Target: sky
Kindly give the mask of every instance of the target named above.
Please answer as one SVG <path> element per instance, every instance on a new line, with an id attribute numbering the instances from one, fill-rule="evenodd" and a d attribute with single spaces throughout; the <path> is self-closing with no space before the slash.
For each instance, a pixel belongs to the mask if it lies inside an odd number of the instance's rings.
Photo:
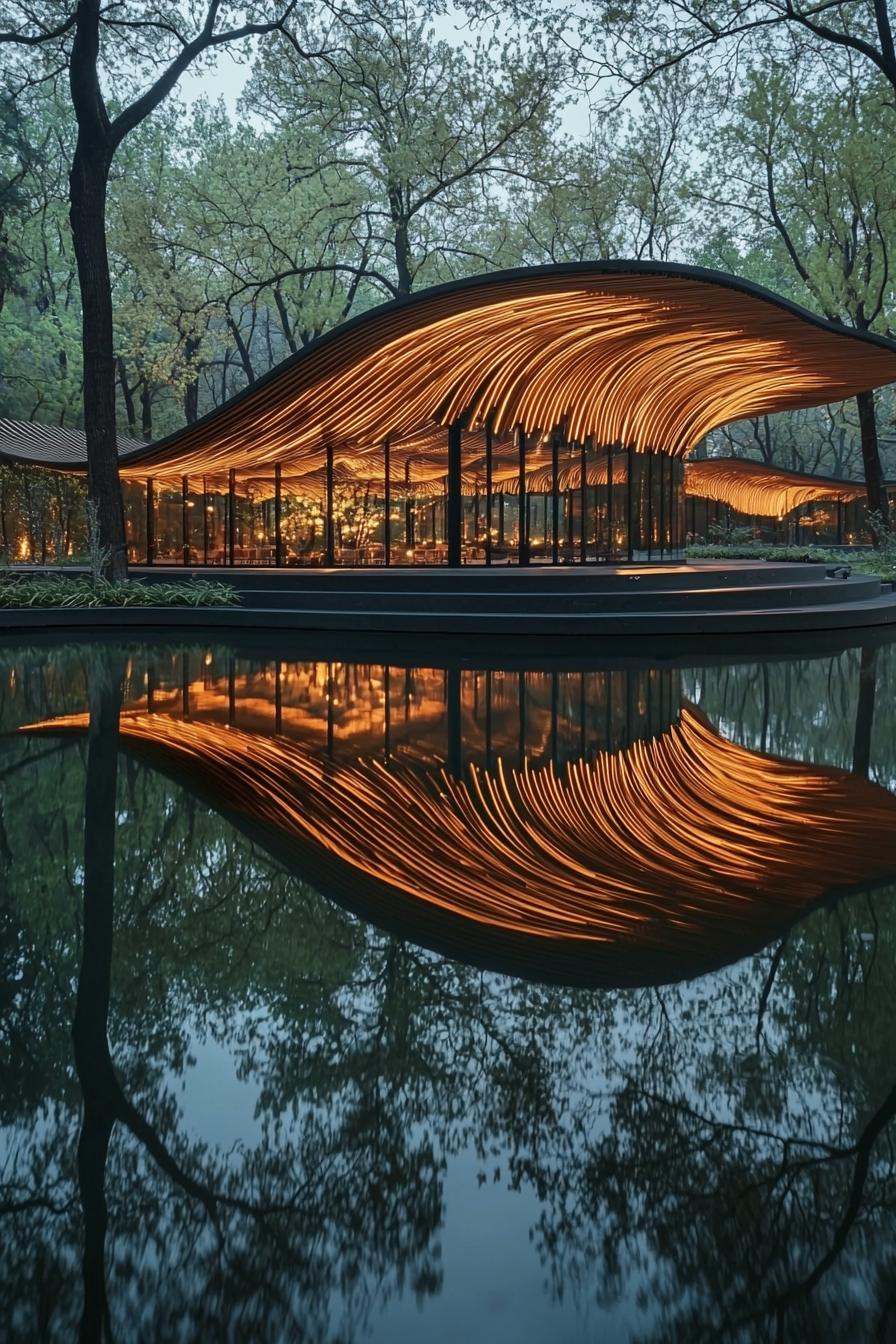
<path id="1" fill-rule="evenodd" d="M 246 48 L 244 44 L 242 60 L 226 49 L 222 49 L 214 66 L 210 68 L 189 69 L 180 79 L 177 90 L 189 105 L 203 96 L 212 100 L 223 99 L 229 113 L 235 120 L 238 116 L 238 101 L 251 72 L 251 62 L 245 58 Z M 563 109 L 561 116 L 561 127 L 566 134 L 578 139 L 587 139 L 591 130 L 587 98 L 583 97 Z M 434 17 L 433 26 L 438 36 L 453 44 L 464 40 L 462 16 L 455 10 L 449 9 L 448 14 Z"/>

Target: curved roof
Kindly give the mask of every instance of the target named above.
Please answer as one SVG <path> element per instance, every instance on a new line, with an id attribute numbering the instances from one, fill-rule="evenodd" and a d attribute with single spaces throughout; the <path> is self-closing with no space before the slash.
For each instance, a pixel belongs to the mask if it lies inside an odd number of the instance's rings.
<path id="1" fill-rule="evenodd" d="M 781 760 L 744 749 L 722 738 L 693 710 L 685 706 L 678 721 L 652 739 L 566 766 L 469 768 L 461 779 L 439 766 L 357 759 L 353 764 L 330 763 L 289 738 L 248 733 L 235 727 L 145 711 L 122 713 L 121 744 L 193 789 L 309 881 L 368 919 L 445 953 L 534 978 L 619 986 L 672 981 L 706 972 L 759 949 L 828 893 L 892 879 L 896 873 L 896 801 L 888 791 L 843 771 Z M 87 715 L 35 724 L 23 731 L 60 733 L 85 730 Z"/>
<path id="2" fill-rule="evenodd" d="M 746 515 L 781 518 L 800 505 L 818 501 L 851 502 L 868 498 L 866 488 L 862 483 L 792 471 L 753 460 L 734 458 L 711 458 L 685 463 L 685 491 L 687 495 L 721 502 Z"/>
<path id="3" fill-rule="evenodd" d="M 55 425 L 45 425 L 32 422 L 0 419 L 0 460 L 26 465 L 34 465 L 73 470 L 84 470 L 86 466 L 86 438 L 83 430 Z M 120 459 L 146 448 L 145 444 L 120 434 L 117 439 L 117 449 Z"/>
<path id="4" fill-rule="evenodd" d="M 372 309 L 327 333 L 203 420 L 123 459 L 124 475 L 191 475 L 321 460 L 327 443 L 348 456 L 379 451 L 386 435 L 397 439 L 463 418 L 474 431 L 491 415 L 495 433 L 548 431 L 563 423 L 567 438 L 686 454 L 712 428 L 744 417 L 835 401 L 896 379 L 896 343 L 826 321 L 764 289 L 720 272 L 669 263 L 593 262 L 518 269 L 451 282 Z"/>

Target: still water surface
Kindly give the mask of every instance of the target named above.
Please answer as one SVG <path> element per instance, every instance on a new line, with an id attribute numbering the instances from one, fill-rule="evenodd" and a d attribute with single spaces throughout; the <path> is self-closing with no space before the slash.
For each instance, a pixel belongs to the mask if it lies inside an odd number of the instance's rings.
<path id="1" fill-rule="evenodd" d="M 892 1048 L 896 995 L 896 644 L 782 656 L 574 665 L 313 659 L 259 646 L 0 647 L 0 1318 L 4 1339 L 444 1342 L 888 1339 L 896 1337 L 896 1059 Z"/>

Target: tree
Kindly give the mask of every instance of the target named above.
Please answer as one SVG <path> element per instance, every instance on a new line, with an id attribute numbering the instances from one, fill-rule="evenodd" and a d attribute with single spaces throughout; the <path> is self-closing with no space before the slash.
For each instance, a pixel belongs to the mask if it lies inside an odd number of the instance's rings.
<path id="1" fill-rule="evenodd" d="M 852 81 L 833 91 L 825 87 L 820 71 L 808 82 L 805 62 L 786 69 L 771 62 L 749 71 L 741 97 L 730 101 L 728 111 L 707 130 L 715 149 L 700 196 L 703 204 L 751 231 L 754 252 L 767 251 L 779 269 L 788 268 L 796 283 L 797 296 L 834 319 L 860 330 L 886 330 L 895 292 L 890 259 L 896 238 L 896 208 L 891 189 L 892 144 L 885 125 L 890 116 L 877 89 Z M 856 397 L 869 510 L 883 516 L 887 510 L 873 392 Z"/>
<path id="2" fill-rule="evenodd" d="M 679 253 L 689 223 L 686 190 L 686 166 L 693 108 L 691 92 L 675 74 L 646 90 L 637 115 L 615 115 L 602 118 L 586 140 L 556 149 L 539 180 L 514 192 L 493 227 L 494 251 L 503 264 L 535 264 L 601 258 L 670 259 Z"/>
<path id="3" fill-rule="evenodd" d="M 0 7 L 0 45 L 13 50 L 7 78 L 11 87 L 20 89 L 67 74 L 70 100 L 78 131 L 69 174 L 70 221 L 82 304 L 84 424 L 87 442 L 89 492 L 97 507 L 101 543 L 108 549 L 112 577 L 124 577 L 127 567 L 122 498 L 117 465 L 112 287 L 106 236 L 106 204 L 110 169 L 121 143 L 164 101 L 187 69 L 222 47 L 273 34 L 285 36 L 303 61 L 310 57 L 287 27 L 297 0 L 275 6 L 252 3 L 237 6 L 210 0 L 194 15 L 164 5 L 124 4 L 107 9 L 97 0 L 56 0 L 36 15 L 32 5 L 16 0 Z M 149 78 L 128 103 L 123 96 L 109 102 L 103 86 L 126 90 L 140 69 L 149 70 Z"/>
<path id="4" fill-rule="evenodd" d="M 560 58 L 538 42 L 532 51 L 491 38 L 468 50 L 439 40 L 408 0 L 399 0 L 358 23 L 344 25 L 338 39 L 339 54 L 330 61 L 309 64 L 293 51 L 262 50 L 245 97 L 245 105 L 262 109 L 280 130 L 282 149 L 293 176 L 311 178 L 333 169 L 362 184 L 365 197 L 358 218 L 359 237 L 379 260 L 377 278 L 391 297 L 408 293 L 424 278 L 427 284 L 482 267 L 485 258 L 475 242 L 483 224 L 501 210 L 501 199 L 540 176 L 547 148 L 564 71 Z M 302 47 L 320 41 L 312 29 L 302 30 Z"/>

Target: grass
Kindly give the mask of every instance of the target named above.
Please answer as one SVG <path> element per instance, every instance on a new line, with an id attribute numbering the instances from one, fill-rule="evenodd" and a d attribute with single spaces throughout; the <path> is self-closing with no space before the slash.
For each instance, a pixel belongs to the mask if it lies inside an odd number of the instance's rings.
<path id="1" fill-rule="evenodd" d="M 778 546 L 744 543 L 720 543 L 695 544 L 688 547 L 686 553 L 688 559 L 740 559 L 833 564 L 845 566 L 854 571 L 877 576 L 886 581 L 896 583 L 896 550 L 889 545 L 860 554 L 829 550 L 819 546 Z"/>
<path id="2" fill-rule="evenodd" d="M 110 608 L 133 607 L 229 607 L 240 601 L 234 590 L 225 583 L 201 581 L 159 583 L 97 581 L 88 576 L 43 576 L 37 577 L 0 574 L 0 608 Z"/>

